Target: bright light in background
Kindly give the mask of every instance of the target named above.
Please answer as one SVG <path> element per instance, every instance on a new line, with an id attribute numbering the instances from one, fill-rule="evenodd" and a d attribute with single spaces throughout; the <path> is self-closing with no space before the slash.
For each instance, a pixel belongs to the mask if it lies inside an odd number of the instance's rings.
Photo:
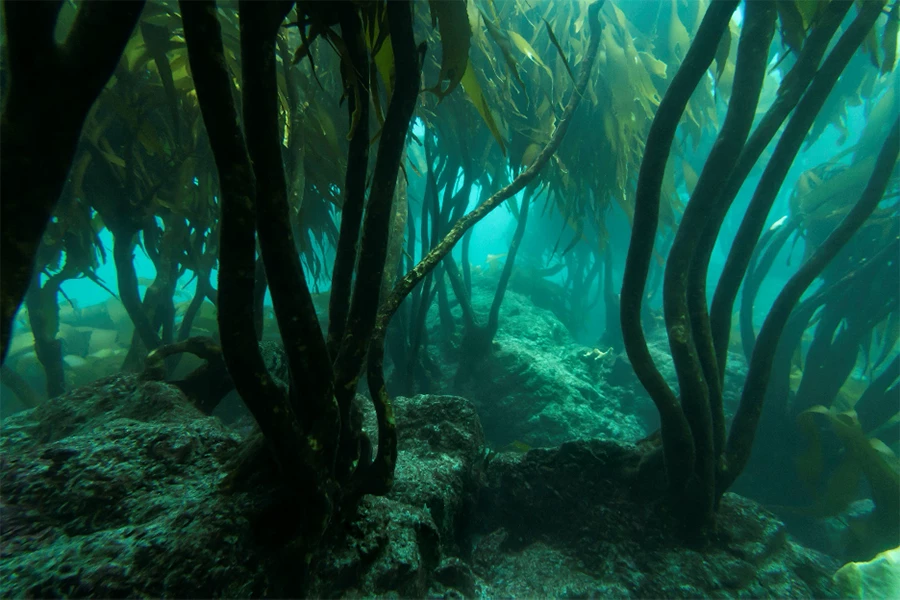
<path id="1" fill-rule="evenodd" d="M 78 309 L 107 301 L 111 296 L 108 292 L 88 278 L 70 279 L 61 285 L 62 292 L 72 300 Z M 105 229 L 98 236 L 108 260 L 97 268 L 96 273 L 107 288 L 118 294 L 118 279 L 112 255 L 113 239 L 109 230 Z M 133 253 L 135 270 L 139 280 L 139 289 L 142 298 L 147 288 L 152 282 L 156 275 L 155 266 L 140 246 L 135 246 Z M 176 287 L 176 304 L 181 301 L 192 296 L 196 287 L 196 281 L 190 281 L 193 276 L 193 272 L 188 272 L 180 278 Z M 60 305 L 65 302 L 64 297 L 59 297 Z"/>
<path id="2" fill-rule="evenodd" d="M 732 22 L 739 27 L 742 23 L 744 15 L 744 7 L 742 3 L 733 13 L 731 19 Z"/>

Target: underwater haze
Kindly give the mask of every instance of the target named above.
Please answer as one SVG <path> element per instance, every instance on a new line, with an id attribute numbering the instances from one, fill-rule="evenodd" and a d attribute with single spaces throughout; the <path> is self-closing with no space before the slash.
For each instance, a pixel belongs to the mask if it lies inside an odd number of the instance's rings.
<path id="1" fill-rule="evenodd" d="M 20 597 L 713 597 L 900 598 L 900 82 L 896 71 L 900 0 L 375 0 L 364 2 L 257 2 L 224 0 L 30 3 L 3 0 L 0 45 L 0 318 L 0 595 Z"/>

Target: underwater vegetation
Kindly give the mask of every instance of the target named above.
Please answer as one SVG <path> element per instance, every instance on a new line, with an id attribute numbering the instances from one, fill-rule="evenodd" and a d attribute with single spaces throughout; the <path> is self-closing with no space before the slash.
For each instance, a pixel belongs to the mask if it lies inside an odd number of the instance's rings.
<path id="1" fill-rule="evenodd" d="M 0 345 L 3 385 L 28 409 L 108 374 L 127 372 L 174 385 L 206 416 L 235 391 L 258 427 L 234 454 L 227 486 L 249 486 L 261 460 L 275 465 L 283 493 L 273 510 L 305 590 L 317 550 L 356 510 L 365 495 L 388 495 L 397 469 L 398 437 L 392 397 L 457 391 L 477 381 L 495 355 L 509 291 L 551 311 L 566 332 L 588 346 L 579 356 L 585 374 L 618 357 L 631 368 L 657 410 L 659 430 L 639 444 L 638 493 L 671 516 L 684 543 L 701 548 L 715 538 L 722 497 L 735 490 L 790 513 L 820 519 L 842 514 L 863 496 L 875 507 L 852 525 L 848 557 L 864 560 L 900 544 L 900 171 L 900 101 L 895 67 L 900 1 L 795 0 L 530 3 L 518 0 L 271 1 L 2 2 L 0 158 Z M 502 205 L 515 223 L 507 246 L 478 265 L 476 225 L 500 214 Z M 113 299 L 84 307 L 64 292 L 76 280 L 90 280 Z M 809 149 L 837 135 L 833 150 L 823 162 L 810 161 Z M 655 349 L 661 343 L 671 355 L 674 380 L 663 375 Z M 748 366 L 740 382 L 725 381 L 735 355 Z M 454 355 L 458 366 L 449 389 L 440 351 Z M 375 430 L 365 428 L 359 397 L 374 408 Z M 802 247 L 799 265 L 780 268 L 792 245 Z M 141 254 L 153 264 L 152 278 L 135 267 Z M 725 401 L 728 384 L 742 390 L 734 406 Z M 529 444 L 507 440 L 505 448 L 528 454 Z M 601 310 L 602 335 L 586 325 Z M 115 284 L 100 274 L 111 265 Z M 861 114 L 866 127 L 847 125 Z"/>

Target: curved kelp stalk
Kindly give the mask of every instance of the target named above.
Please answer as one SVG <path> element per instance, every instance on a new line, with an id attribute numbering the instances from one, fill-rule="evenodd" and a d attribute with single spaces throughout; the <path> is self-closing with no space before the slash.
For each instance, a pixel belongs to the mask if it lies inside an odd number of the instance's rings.
<path id="1" fill-rule="evenodd" d="M 395 61 L 395 80 L 381 135 L 362 231 L 355 284 L 341 346 L 335 359 L 335 393 L 341 405 L 341 414 L 345 432 L 349 423 L 350 404 L 355 394 L 366 354 L 373 340 L 394 212 L 393 203 L 403 151 L 418 92 L 421 66 L 417 60 L 425 47 L 417 48 L 413 36 L 410 3 L 388 3 L 387 15 Z M 366 493 L 383 494 L 389 490 L 393 481 L 393 473 L 384 473 L 378 468 L 377 458 L 374 463 L 361 465 L 351 495 L 358 496 Z M 379 432 L 393 427 L 393 415 L 374 399 Z M 356 459 L 347 456 L 346 469 Z"/>
<path id="2" fill-rule="evenodd" d="M 884 194 L 900 153 L 900 117 L 894 123 L 877 158 L 874 170 L 861 197 L 841 223 L 789 281 L 777 298 L 760 331 L 749 369 L 741 400 L 732 425 L 725 453 L 725 467 L 720 475 L 719 486 L 722 493 L 731 485 L 748 460 L 765 395 L 767 384 L 779 338 L 792 310 L 802 295 L 875 210 Z"/>
<path id="3" fill-rule="evenodd" d="M 168 382 L 180 389 L 191 402 L 204 414 L 210 415 L 225 396 L 235 388 L 229 376 L 223 358 L 221 348 L 212 338 L 197 336 L 171 344 L 164 345 L 151 352 L 147 357 L 141 377 L 146 380 L 165 380 L 166 370 L 166 359 L 186 353 L 193 354 L 205 362 L 181 380 Z"/>
<path id="4" fill-rule="evenodd" d="M 689 275 L 695 268 L 700 237 L 695 233 L 706 229 L 718 203 L 717 191 L 726 183 L 750 132 L 768 63 L 768 51 L 774 32 L 776 9 L 773 2 L 758 1 L 746 4 L 745 19 L 740 38 L 734 84 L 735 91 L 729 103 L 724 123 L 685 210 L 667 261 L 663 287 L 664 301 L 663 305 L 669 343 L 678 379 L 682 407 L 691 430 L 696 456 L 694 475 L 699 481 L 696 509 L 704 527 L 712 517 L 715 494 L 716 458 L 724 445 L 725 427 L 717 367 L 710 337 L 694 336 L 692 324 L 696 321 L 689 305 L 689 288 L 692 293 L 696 288 L 689 286 Z M 706 264 L 699 267 L 705 274 Z"/>
<path id="5" fill-rule="evenodd" d="M 42 366 L 45 374 L 47 398 L 55 398 L 66 391 L 63 354 L 63 341 L 58 337 L 59 329 L 59 306 L 57 299 L 60 292 L 60 285 L 73 274 L 67 263 L 60 272 L 50 275 L 42 286 L 40 281 L 41 273 L 35 271 L 34 280 L 25 297 L 25 304 L 28 311 L 29 322 L 34 338 L 34 347 L 36 355 Z"/>
<path id="6" fill-rule="evenodd" d="M 348 153 L 347 168 L 343 190 L 344 198 L 341 213 L 340 235 L 333 268 L 329 312 L 328 348 L 330 355 L 336 356 L 345 333 L 350 305 L 353 272 L 358 252 L 358 243 L 365 201 L 367 167 L 369 158 L 369 107 L 370 91 L 367 77 L 362 76 L 368 68 L 361 24 L 358 15 L 350 11 L 343 11 L 341 17 L 341 28 L 348 53 L 349 64 L 344 67 L 353 71 L 346 76 L 347 111 L 351 122 L 356 121 L 355 127 L 352 131 Z"/>
<path id="7" fill-rule="evenodd" d="M 738 53 L 734 87 L 725 121 L 688 203 L 668 257 L 664 282 L 664 309 L 667 332 L 680 392 L 677 397 L 653 363 L 639 318 L 659 217 L 660 187 L 675 131 L 688 99 L 708 69 L 737 2 L 720 2 L 711 4 L 694 41 L 660 105 L 650 131 L 638 182 L 634 223 L 621 296 L 621 319 L 627 353 L 637 374 L 660 412 L 663 459 L 670 495 L 689 532 L 705 537 L 714 525 L 714 512 L 720 498 L 746 463 L 766 385 L 775 347 L 758 342 L 751 361 L 758 365 L 745 389 L 746 405 L 743 416 L 733 424 L 726 443 L 722 390 L 733 300 L 771 206 L 789 168 L 826 97 L 880 14 L 879 2 L 865 4 L 817 72 L 816 68 L 850 3 L 832 2 L 807 40 L 795 66 L 782 82 L 778 98 L 750 136 L 751 128 L 765 73 L 776 13 L 775 2 L 747 2 Z M 754 162 L 795 107 L 743 220 L 718 287 L 711 317 L 706 305 L 706 281 L 711 254 L 725 216 Z M 777 336 L 770 324 L 767 336 Z M 813 267 L 800 269 L 806 275 Z"/>
<path id="8" fill-rule="evenodd" d="M 723 379 L 734 302 L 769 212 L 804 139 L 829 95 L 855 52 L 863 43 L 880 15 L 884 2 L 876 1 L 863 3 L 857 16 L 841 37 L 811 81 L 792 114 L 759 182 L 736 235 L 717 286 L 710 309 L 711 332 L 715 346 L 720 378 Z M 761 152 L 778 129 L 780 122 L 768 126 L 769 120 L 764 118 L 756 132 L 767 126 L 772 135 L 758 143 Z M 741 185 L 733 179 L 738 175 L 737 170 L 728 185 L 728 193 Z M 796 78 L 786 77 L 781 88 L 804 77 L 801 73 Z M 770 109 L 770 113 L 776 110 L 777 103 Z M 835 9 L 843 3 L 835 2 Z M 791 73 L 800 67 L 797 63 Z M 758 136 L 755 131 L 752 141 Z"/>
<path id="9" fill-rule="evenodd" d="M 744 352 L 744 356 L 749 360 L 752 354 L 756 339 L 753 322 L 753 310 L 757 295 L 776 258 L 781 251 L 787 241 L 797 229 L 798 223 L 796 219 L 781 219 L 763 234 L 752 258 L 746 281 L 742 289 L 739 321 L 742 347 Z"/>
<path id="10" fill-rule="evenodd" d="M 856 366 L 858 354 L 857 349 L 866 345 L 864 340 L 871 335 L 872 330 L 898 308 L 900 281 L 894 260 L 883 260 L 888 257 L 875 255 L 872 260 L 876 267 L 864 270 L 854 283 L 854 290 L 860 291 L 859 298 L 843 289 L 826 303 L 817 322 L 813 339 L 807 351 L 802 376 L 792 403 L 792 412 L 798 413 L 818 404 L 828 404 L 836 397 Z M 895 251 L 889 259 L 897 259 L 897 243 L 887 246 Z"/>
<path id="11" fill-rule="evenodd" d="M 621 323 L 626 351 L 636 374 L 654 402 L 660 415 L 664 461 L 670 489 L 680 496 L 694 472 L 696 456 L 690 424 L 677 398 L 653 362 L 644 334 L 641 319 L 641 307 L 659 221 L 660 193 L 665 167 L 678 123 L 690 97 L 713 61 L 719 43 L 738 1 L 712 3 L 703 19 L 695 39 L 660 104 L 649 133 L 637 185 L 634 220 L 621 293 Z M 696 518 L 703 522 L 710 521 L 712 508 L 709 491 L 705 489 L 707 500 Z M 696 415 L 699 426 L 709 431 L 707 449 L 712 449 L 711 422 L 699 423 L 704 417 Z M 689 333 L 682 324 L 681 337 L 686 344 Z M 709 404 L 704 390 L 697 402 Z"/>
<path id="12" fill-rule="evenodd" d="M 512 182 L 488 198 L 469 213 L 461 217 L 435 247 L 410 271 L 399 281 L 381 305 L 369 348 L 367 371 L 369 388 L 374 400 L 379 419 L 379 428 L 377 457 L 373 464 L 373 477 L 380 481 L 392 481 L 397 454 L 397 441 L 390 400 L 386 387 L 383 368 L 386 332 L 389 321 L 400 305 L 418 283 L 428 276 L 447 255 L 468 230 L 503 202 L 521 191 L 535 178 L 561 144 L 581 99 L 597 55 L 601 34 L 599 12 L 603 1 L 592 4 L 589 11 L 590 37 L 588 49 L 582 62 L 578 78 L 561 118 L 548 142 L 531 165 L 520 173 Z"/>
<path id="13" fill-rule="evenodd" d="M 240 3 L 243 129 L 238 118 L 214 2 L 181 2 L 184 27 L 195 84 L 220 179 L 221 201 L 218 313 L 222 354 L 235 387 L 247 404 L 277 460 L 291 504 L 282 519 L 287 539 L 296 539 L 297 563 L 307 570 L 324 533 L 338 514 L 346 514 L 363 493 L 386 493 L 392 478 L 368 467 L 367 441 L 350 409 L 375 318 L 388 246 L 394 192 L 402 154 L 419 87 L 420 66 L 412 30 L 410 2 L 388 2 L 386 13 L 395 60 L 396 79 L 381 137 L 358 250 L 342 238 L 346 235 L 356 238 L 358 230 L 351 222 L 342 233 L 340 279 L 347 283 L 346 267 L 359 261 L 352 297 L 330 325 L 328 341 L 321 330 L 293 238 L 279 131 L 275 50 L 278 31 L 293 3 Z M 258 347 L 255 315 L 256 233 L 290 374 L 287 391 L 277 384 L 268 370 Z M 333 6 L 341 21 L 357 67 L 362 59 L 358 7 L 347 3 Z M 351 203 L 363 201 L 365 179 L 356 171 L 346 174 Z M 351 143 L 350 167 L 365 167 L 362 143 L 369 144 L 363 126 L 355 143 Z M 379 409 L 379 429 L 394 425 L 390 415 Z M 354 102 L 367 103 L 365 89 Z"/>
<path id="14" fill-rule="evenodd" d="M 867 295 L 879 296 L 875 304 L 885 305 L 890 300 L 872 292 L 871 285 L 884 279 L 897 281 L 895 262 L 900 251 L 900 240 L 895 239 L 873 255 L 863 264 L 805 298 L 794 308 L 780 338 L 768 387 L 768 397 L 759 428 L 768 435 L 789 445 L 796 441 L 786 431 L 795 421 L 799 413 L 817 403 L 826 403 L 828 399 L 821 397 L 811 404 L 804 405 L 795 401 L 791 392 L 791 376 L 796 364 L 795 358 L 801 349 L 804 334 L 814 323 L 814 317 L 819 310 L 817 323 L 821 324 L 832 305 L 839 305 L 838 313 L 846 314 L 849 304 L 856 295 L 847 293 L 847 289 L 866 290 Z M 827 338 L 829 347 L 833 342 L 834 329 L 816 326 L 816 337 Z M 786 451 L 777 443 L 771 449 L 783 457 Z M 812 370 L 817 376 L 821 371 L 814 369 L 804 369 L 803 378 Z M 767 446 L 759 448 L 760 452 L 769 451 Z M 846 354 L 846 348 L 835 349 Z M 809 354 L 807 354 L 807 366 L 809 366 Z M 768 465 L 765 471 L 772 472 Z M 853 356 L 855 362 L 856 352 Z"/>
<path id="15" fill-rule="evenodd" d="M 56 44 L 54 34 L 63 0 L 44 2 L 4 1 L 3 6 L 9 66 L 9 85 L 0 121 L 0 198 L 0 269 L 3 273 L 3 289 L 0 295 L 0 363 L 6 359 L 14 318 L 30 285 L 40 242 L 64 186 L 88 112 L 110 78 L 143 8 L 144 2 L 101 2 L 81 4 L 64 43 Z"/>

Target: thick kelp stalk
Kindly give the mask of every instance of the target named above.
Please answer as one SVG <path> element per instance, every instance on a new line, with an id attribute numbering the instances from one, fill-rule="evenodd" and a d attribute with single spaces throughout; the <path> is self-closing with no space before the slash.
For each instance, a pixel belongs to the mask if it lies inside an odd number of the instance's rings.
<path id="1" fill-rule="evenodd" d="M 111 76 L 143 8 L 143 2 L 94 2 L 81 4 L 65 43 L 57 44 L 53 37 L 62 1 L 22 2 L 6 0 L 3 4 L 9 66 L 9 86 L 0 121 L 0 228 L 0 269 L 3 273 L 3 288 L 0 294 L 0 362 L 5 361 L 9 345 L 13 321 L 31 282 L 39 245 L 65 183 L 87 114 Z"/>
<path id="2" fill-rule="evenodd" d="M 661 186 L 670 150 L 679 121 L 694 90 L 711 65 L 721 38 L 739 2 L 735 1 L 713 3 L 707 11 L 693 42 L 661 102 L 648 134 L 645 152 L 638 178 L 633 225 L 621 292 L 621 322 L 626 351 L 636 374 L 659 410 L 666 471 L 671 490 L 681 492 L 694 472 L 695 452 L 690 425 L 676 396 L 654 364 L 643 332 L 641 314 L 644 292 L 658 226 Z"/>
<path id="3" fill-rule="evenodd" d="M 367 371 L 369 388 L 379 415 L 378 453 L 372 467 L 376 478 L 392 481 L 397 452 L 397 441 L 393 418 L 387 419 L 381 415 L 391 415 L 391 401 L 386 389 L 383 367 L 386 329 L 390 319 L 414 287 L 432 271 L 469 229 L 502 203 L 523 189 L 535 178 L 562 142 L 581 99 L 597 56 L 601 34 L 599 12 L 603 1 L 592 4 L 589 11 L 590 39 L 575 86 L 560 120 L 550 139 L 530 166 L 524 170 L 509 184 L 488 198 L 469 213 L 461 217 L 452 228 L 426 256 L 396 284 L 389 296 L 384 300 L 379 309 L 369 348 Z"/>
<path id="4" fill-rule="evenodd" d="M 853 55 L 865 40 L 881 13 L 884 3 L 880 0 L 862 3 L 857 16 L 838 41 L 812 80 L 792 114 L 762 175 L 736 235 L 717 286 L 710 309 L 711 330 L 719 362 L 720 378 L 723 376 L 731 327 L 733 307 L 739 288 L 774 201 L 807 134 L 825 102 Z M 772 125 L 772 136 L 779 126 Z M 739 187 L 738 183 L 732 183 L 729 188 Z M 762 149 L 767 144 L 760 142 Z"/>
<path id="5" fill-rule="evenodd" d="M 235 387 L 254 416 L 285 477 L 282 483 L 294 499 L 293 509 L 280 518 L 287 530 L 298 529 L 302 540 L 301 557 L 297 563 L 301 589 L 315 548 L 324 534 L 334 510 L 334 484 L 329 476 L 327 454 L 334 451 L 335 439 L 326 447 L 313 435 L 305 435 L 287 394 L 278 387 L 267 370 L 257 343 L 254 316 L 256 181 L 233 98 L 233 85 L 225 63 L 221 31 L 214 2 L 181 2 L 181 7 L 189 58 L 202 113 L 219 173 L 221 194 L 218 317 L 223 356 Z M 251 15 L 241 15 L 248 20 L 252 22 Z"/>
<path id="6" fill-rule="evenodd" d="M 351 415 L 351 404 L 375 317 L 391 230 L 392 203 L 406 137 L 419 89 L 420 66 L 413 35 L 410 2 L 390 2 L 386 12 L 395 60 L 396 79 L 380 141 L 359 247 L 340 241 L 346 268 L 359 261 L 351 300 L 330 330 L 332 345 L 340 333 L 340 343 L 333 357 L 319 324 L 293 237 L 282 153 L 276 73 L 276 37 L 292 2 L 272 3 L 240 2 L 243 129 L 236 109 L 214 2 L 182 2 L 184 27 L 196 89 L 219 174 L 221 191 L 219 323 L 222 353 L 234 385 L 254 415 L 281 468 L 283 487 L 291 499 L 282 518 L 289 538 L 296 538 L 301 569 L 308 569 L 318 543 L 337 515 L 346 514 L 363 493 L 386 493 L 393 475 L 371 468 L 359 422 Z M 258 232 L 259 246 L 288 363 L 290 378 L 287 392 L 274 383 L 257 344 L 256 294 L 259 289 L 254 232 Z M 363 170 L 346 174 L 354 203 L 364 200 L 364 148 L 369 142 L 364 128 L 351 146 L 350 168 Z M 340 15 L 358 66 L 366 63 L 357 6 L 348 3 L 332 7 Z M 163 348 L 151 357 L 158 372 L 160 354 L 198 350 L 215 372 L 214 346 L 182 344 Z M 379 429 L 393 428 L 393 417 L 378 405 Z M 351 225 L 340 234 L 357 237 L 359 228 Z M 196 390 L 196 379 L 180 382 L 190 391 Z M 365 91 L 356 102 L 369 103 Z"/>
<path id="7" fill-rule="evenodd" d="M 724 446 L 725 426 L 721 391 L 712 343 L 709 337 L 694 339 L 688 302 L 689 277 L 700 237 L 695 232 L 704 230 L 717 203 L 717 193 L 726 182 L 737 161 L 752 126 L 767 67 L 768 51 L 774 32 L 776 9 L 774 1 L 758 0 L 747 4 L 739 45 L 734 82 L 734 90 L 721 131 L 707 159 L 690 200 L 687 205 L 670 251 L 664 277 L 664 312 L 670 348 L 678 379 L 682 407 L 690 427 L 696 454 L 694 472 L 700 484 L 694 507 L 706 519 L 712 519 L 715 496 L 716 459 Z"/>
<path id="8" fill-rule="evenodd" d="M 241 2 L 239 6 L 241 39 L 243 118 L 248 150 L 256 181 L 256 227 L 275 314 L 288 360 L 291 379 L 291 405 L 304 433 L 311 436 L 322 449 L 323 464 L 331 464 L 335 459 L 340 423 L 337 404 L 334 400 L 332 374 L 325 343 L 297 250 L 291 225 L 282 155 L 281 132 L 278 121 L 278 99 L 275 51 L 277 34 L 285 16 L 292 6 L 291 2 Z"/>
<path id="9" fill-rule="evenodd" d="M 668 337 L 680 389 L 678 398 L 652 362 L 640 321 L 642 299 L 657 228 L 661 180 L 678 123 L 688 99 L 710 65 L 719 40 L 737 2 L 713 2 L 705 16 L 693 44 L 660 105 L 650 131 L 639 178 L 634 223 L 621 296 L 621 316 L 626 349 L 637 374 L 660 411 L 664 462 L 671 496 L 689 531 L 705 536 L 714 525 L 714 512 L 720 498 L 747 463 L 780 333 L 800 295 L 874 209 L 883 194 L 891 168 L 877 169 L 862 200 L 814 257 L 799 272 L 771 314 L 754 350 L 740 411 L 725 439 L 722 386 L 733 299 L 756 245 L 769 210 L 800 145 L 851 56 L 863 42 L 881 11 L 879 3 L 866 3 L 818 70 L 817 66 L 850 3 L 834 1 L 823 12 L 795 64 L 779 88 L 779 97 L 750 136 L 750 130 L 764 79 L 776 15 L 775 2 L 747 2 L 732 93 L 724 123 L 684 213 L 667 261 L 664 285 L 664 307 Z M 759 183 L 730 254 L 710 314 L 706 306 L 706 281 L 710 257 L 726 213 L 749 171 L 793 108 L 793 113 Z M 898 141 L 891 137 L 878 161 L 889 161 L 886 148 Z"/>
<path id="10" fill-rule="evenodd" d="M 723 345 L 721 337 L 724 331 L 717 324 L 717 316 L 710 318 L 707 303 L 707 274 L 714 247 L 726 215 L 747 177 L 759 158 L 802 97 L 816 73 L 820 62 L 833 36 L 852 4 L 852 0 L 834 0 L 824 8 L 804 43 L 795 63 L 781 83 L 775 101 L 754 129 L 715 204 L 700 238 L 689 276 L 689 298 L 692 326 L 701 352 L 709 353 L 707 340 L 712 336 L 719 376 L 718 388 L 723 385 L 727 356 L 727 340 Z M 705 363 L 712 364 L 712 359 L 708 356 L 703 359 Z M 724 335 L 730 334 L 730 323 Z"/>
<path id="11" fill-rule="evenodd" d="M 234 100 L 231 78 L 225 66 L 222 36 L 215 1 L 181 2 L 181 9 L 189 58 L 202 114 L 219 174 L 221 195 L 218 314 L 223 355 L 237 391 L 246 402 L 271 446 L 282 469 L 289 472 L 302 472 L 307 468 L 303 465 L 299 425 L 291 418 L 293 411 L 287 398 L 277 387 L 268 372 L 257 344 L 253 311 L 255 260 L 255 205 L 256 183 Z"/>
<path id="12" fill-rule="evenodd" d="M 396 184 L 406 138 L 419 90 L 420 74 L 419 56 L 413 35 L 411 6 L 404 2 L 389 2 L 387 11 L 391 43 L 395 59 L 395 81 L 381 136 L 363 225 L 355 284 L 344 333 L 335 363 L 336 391 L 347 405 L 353 397 L 375 324 L 388 249 Z"/>
<path id="13" fill-rule="evenodd" d="M 760 417 L 770 374 L 779 339 L 794 307 L 807 289 L 875 210 L 883 197 L 900 152 L 900 117 L 894 123 L 877 158 L 874 170 L 862 195 L 844 219 L 787 283 L 776 299 L 760 331 L 750 365 L 740 403 L 731 428 L 725 454 L 725 468 L 720 476 L 719 483 L 722 493 L 732 484 L 749 459 L 757 424 Z"/>
<path id="14" fill-rule="evenodd" d="M 412 6 L 407 2 L 390 2 L 386 8 L 392 49 L 395 57 L 395 80 L 381 135 L 362 231 L 356 279 L 344 333 L 335 363 L 335 392 L 341 407 L 341 416 L 346 415 L 349 423 L 350 404 L 355 394 L 366 354 L 370 350 L 383 281 L 394 212 L 393 202 L 407 135 L 419 90 L 421 66 L 418 57 L 424 53 L 424 45 L 417 48 L 413 35 Z M 394 458 L 384 459 L 382 436 L 387 440 L 395 439 L 393 414 L 389 406 L 374 398 L 379 434 L 378 452 L 372 463 L 362 465 L 350 493 L 354 497 L 367 493 L 386 494 L 393 482 L 393 468 L 387 473 L 381 467 L 388 459 L 393 466 Z M 384 451 L 388 456 L 396 457 L 396 445 Z M 345 452 L 345 464 L 356 460 Z M 349 440 L 342 440 L 347 449 Z"/>
<path id="15" fill-rule="evenodd" d="M 345 332 L 350 303 L 353 273 L 358 252 L 358 242 L 365 202 L 366 179 L 369 156 L 369 108 L 370 90 L 367 76 L 368 64 L 360 19 L 355 10 L 341 11 L 340 19 L 342 35 L 348 54 L 349 64 L 344 66 L 344 82 L 351 132 L 343 194 L 339 243 L 336 252 L 331 281 L 331 293 L 329 301 L 329 328 L 327 341 L 329 353 L 332 357 L 336 357 Z"/>

